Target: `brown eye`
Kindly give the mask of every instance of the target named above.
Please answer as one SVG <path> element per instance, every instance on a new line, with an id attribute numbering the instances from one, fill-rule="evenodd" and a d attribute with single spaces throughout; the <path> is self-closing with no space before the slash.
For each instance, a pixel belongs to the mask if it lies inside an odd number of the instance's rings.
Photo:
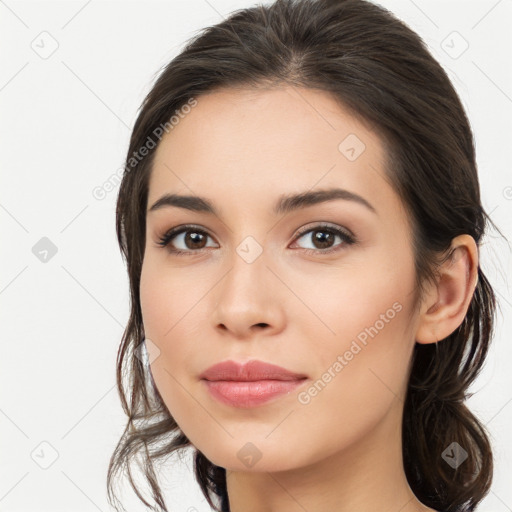
<path id="1" fill-rule="evenodd" d="M 171 253 L 181 254 L 186 253 L 193 253 L 207 247 L 207 241 L 210 236 L 204 231 L 193 226 L 182 226 L 182 227 L 172 229 L 159 239 L 158 244 L 164 247 L 167 247 Z"/>
<path id="2" fill-rule="evenodd" d="M 348 245 L 354 244 L 356 240 L 349 232 L 342 229 L 326 225 L 321 225 L 302 231 L 297 240 L 299 240 L 303 238 L 311 241 L 312 246 L 308 247 L 303 247 L 307 252 L 318 253 L 328 253 L 342 248 Z M 340 239 L 340 243 L 335 245 L 336 239 Z"/>

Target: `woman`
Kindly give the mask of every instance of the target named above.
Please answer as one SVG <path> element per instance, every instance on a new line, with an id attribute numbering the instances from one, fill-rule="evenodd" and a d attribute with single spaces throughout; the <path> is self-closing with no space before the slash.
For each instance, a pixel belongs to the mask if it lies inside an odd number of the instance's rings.
<path id="1" fill-rule="evenodd" d="M 464 404 L 468 388 L 484 362 L 492 335 L 496 297 L 479 264 L 478 249 L 488 218 L 481 204 L 472 134 L 464 109 L 446 74 L 416 34 L 385 9 L 364 0 L 277 0 L 274 4 L 241 10 L 198 35 L 163 71 L 144 102 L 133 130 L 118 201 L 116 233 L 128 266 L 131 289 L 131 315 L 119 350 L 117 378 L 128 424 L 108 467 L 109 499 L 115 474 L 138 454 L 144 456 L 143 469 L 157 506 L 167 510 L 153 466 L 154 461 L 187 447 L 194 449 L 196 478 L 210 505 L 220 511 L 471 511 L 486 496 L 492 481 L 492 451 L 485 428 Z M 131 483 L 140 500 L 148 504 L 129 473 Z"/>

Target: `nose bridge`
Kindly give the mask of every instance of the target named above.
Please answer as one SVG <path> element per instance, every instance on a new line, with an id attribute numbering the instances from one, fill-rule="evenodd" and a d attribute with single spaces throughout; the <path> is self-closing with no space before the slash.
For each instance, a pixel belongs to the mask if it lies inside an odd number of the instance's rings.
<path id="1" fill-rule="evenodd" d="M 264 283 L 268 278 L 269 271 L 266 266 L 268 264 L 267 251 L 264 251 L 263 245 L 258 242 L 252 235 L 246 236 L 235 248 L 230 260 L 230 270 L 226 277 L 226 281 L 223 286 L 225 294 L 233 294 L 240 300 L 245 300 L 254 296 L 269 289 Z M 239 307 L 244 307 L 241 303 Z"/>

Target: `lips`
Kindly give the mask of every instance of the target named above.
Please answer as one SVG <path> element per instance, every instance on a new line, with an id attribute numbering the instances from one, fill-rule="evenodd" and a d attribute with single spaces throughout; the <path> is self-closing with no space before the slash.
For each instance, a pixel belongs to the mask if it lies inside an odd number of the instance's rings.
<path id="1" fill-rule="evenodd" d="M 212 397 L 226 405 L 239 408 L 248 408 L 260 406 L 288 395 L 304 384 L 307 379 L 306 375 L 293 372 L 278 366 L 255 360 L 242 364 L 232 361 L 225 361 L 209 368 L 201 374 L 201 380 Z"/>
<path id="2" fill-rule="evenodd" d="M 225 361 L 214 365 L 209 368 L 200 375 L 200 379 L 211 381 L 233 381 L 244 382 L 268 380 L 290 381 L 297 380 L 301 380 L 307 378 L 305 374 L 296 373 L 276 365 L 256 360 L 252 360 L 244 364 L 241 364 L 234 361 Z"/>

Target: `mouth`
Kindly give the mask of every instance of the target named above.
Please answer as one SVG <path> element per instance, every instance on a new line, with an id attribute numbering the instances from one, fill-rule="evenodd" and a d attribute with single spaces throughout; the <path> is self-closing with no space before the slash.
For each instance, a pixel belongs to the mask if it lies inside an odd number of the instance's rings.
<path id="1" fill-rule="evenodd" d="M 209 368 L 204 372 L 200 376 L 211 396 L 223 404 L 243 408 L 255 407 L 289 394 L 309 380 L 306 375 L 288 370 L 279 366 L 255 360 L 252 360 L 244 364 L 233 361 L 225 361 Z"/>

